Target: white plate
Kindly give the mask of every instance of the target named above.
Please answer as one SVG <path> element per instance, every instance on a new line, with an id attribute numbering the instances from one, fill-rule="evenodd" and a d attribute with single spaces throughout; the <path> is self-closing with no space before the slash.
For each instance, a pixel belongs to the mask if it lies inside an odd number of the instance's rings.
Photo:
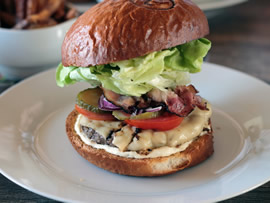
<path id="1" fill-rule="evenodd" d="M 191 0 L 195 3 L 203 10 L 206 11 L 212 10 L 225 8 L 227 7 L 234 6 L 241 3 L 248 1 L 246 0 Z"/>
<path id="2" fill-rule="evenodd" d="M 212 12 L 217 9 L 221 9 L 236 5 L 248 1 L 246 0 L 191 0 L 195 3 L 204 11 L 208 11 L 206 13 L 207 16 L 211 14 L 212 15 L 214 14 L 208 12 L 210 11 Z M 89 3 L 73 3 L 73 4 L 77 9 L 79 11 L 82 13 L 86 11 L 90 8 L 94 6 L 96 3 L 91 2 Z M 97 2 L 100 2 L 104 0 L 102 0 L 97 0 Z"/>
<path id="3" fill-rule="evenodd" d="M 90 2 L 88 3 L 72 3 L 75 7 L 80 13 L 84 13 L 86 11 L 90 8 L 94 6 L 94 5 L 98 3 L 94 2 Z"/>
<path id="4" fill-rule="evenodd" d="M 63 88 L 57 87 L 55 83 L 55 73 L 53 69 L 28 79 L 9 89 L 0 96 L 0 170 L 3 175 L 19 185 L 31 191 L 50 198 L 63 201 L 102 202 L 167 202 L 171 201 L 178 202 L 201 202 L 218 201 L 241 194 L 257 187 L 270 180 L 270 110 L 269 106 L 270 96 L 270 86 L 259 80 L 242 73 L 217 65 L 205 63 L 202 72 L 193 75 L 192 80 L 196 87 L 200 90 L 200 94 L 211 102 L 214 108 L 213 121 L 215 152 L 212 157 L 200 165 L 172 175 L 156 178 L 142 178 L 121 176 L 107 172 L 92 165 L 79 156 L 69 142 L 65 132 L 65 118 L 73 108 L 76 94 L 88 86 L 81 83 Z"/>
<path id="5" fill-rule="evenodd" d="M 214 18 L 215 17 L 221 14 L 226 11 L 225 9 L 232 6 L 238 5 L 238 4 L 246 2 L 248 0 L 193 0 L 193 2 L 197 4 L 204 12 L 208 19 Z"/>

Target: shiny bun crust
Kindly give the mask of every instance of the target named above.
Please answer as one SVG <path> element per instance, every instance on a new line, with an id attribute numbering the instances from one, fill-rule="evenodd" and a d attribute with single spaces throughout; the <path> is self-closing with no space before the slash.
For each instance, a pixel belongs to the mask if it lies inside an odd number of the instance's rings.
<path id="1" fill-rule="evenodd" d="M 201 10 L 195 4 L 188 0 L 106 0 L 96 5 L 80 16 L 67 33 L 62 46 L 62 62 L 64 66 L 77 66 L 86 67 L 96 65 L 107 64 L 111 62 L 119 61 L 145 55 L 146 54 L 175 46 L 196 39 L 203 37 L 209 33 L 209 29 L 207 19 Z"/>
<path id="2" fill-rule="evenodd" d="M 212 132 L 201 136 L 190 144 L 187 149 L 181 152 L 176 153 L 166 157 L 150 158 L 141 159 L 129 158 L 122 157 L 109 153 L 102 149 L 97 149 L 83 143 L 78 134 L 74 131 L 74 125 L 76 121 L 78 114 L 76 110 L 74 110 L 68 115 L 66 122 L 66 129 L 68 137 L 71 143 L 78 153 L 87 160 L 93 164 L 99 167 L 112 172 L 124 175 L 137 176 L 160 176 L 173 173 L 198 164 L 206 159 L 213 154 L 213 139 Z"/>

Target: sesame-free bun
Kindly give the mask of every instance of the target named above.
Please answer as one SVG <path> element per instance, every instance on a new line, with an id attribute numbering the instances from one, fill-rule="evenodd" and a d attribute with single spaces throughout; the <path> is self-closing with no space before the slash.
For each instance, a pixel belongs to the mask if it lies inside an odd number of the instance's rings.
<path id="1" fill-rule="evenodd" d="M 112 172 L 125 175 L 136 176 L 160 176 L 173 173 L 198 164 L 206 159 L 213 154 L 213 139 L 212 132 L 199 137 L 188 146 L 184 151 L 173 154 L 169 156 L 164 157 L 150 158 L 139 159 L 133 158 L 127 158 L 119 156 L 109 153 L 102 149 L 97 149 L 90 146 L 86 144 L 80 139 L 79 135 L 75 132 L 74 127 L 78 114 L 76 110 L 73 110 L 69 115 L 66 120 L 66 131 L 69 139 L 71 143 L 78 153 L 87 160 L 93 164 L 99 167 Z"/>
<path id="2" fill-rule="evenodd" d="M 62 62 L 64 66 L 76 66 L 85 67 L 104 64 L 133 58 L 178 45 L 203 37 L 209 33 L 209 29 L 207 19 L 201 10 L 195 4 L 188 0 L 106 0 L 91 8 L 78 18 L 67 33 L 62 46 Z"/>

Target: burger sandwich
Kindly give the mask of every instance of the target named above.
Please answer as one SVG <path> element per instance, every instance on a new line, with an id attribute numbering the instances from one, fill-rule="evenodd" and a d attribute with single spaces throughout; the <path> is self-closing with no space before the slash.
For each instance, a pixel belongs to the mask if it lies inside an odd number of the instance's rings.
<path id="1" fill-rule="evenodd" d="M 211 46 L 211 42 L 203 37 L 209 33 L 209 29 L 207 19 L 201 10 L 189 0 L 105 0 L 90 9 L 78 18 L 67 33 L 62 46 L 62 62 L 59 66 L 56 73 L 57 84 L 61 87 L 79 82 L 85 82 L 89 83 L 89 88 L 78 93 L 74 109 L 68 116 L 66 120 L 66 132 L 71 143 L 80 155 L 96 166 L 115 173 L 133 176 L 159 176 L 172 173 L 199 164 L 213 154 L 213 139 L 211 123 L 211 106 L 208 101 L 198 95 L 198 91 L 191 83 L 189 75 L 200 71 L 203 60 Z"/>

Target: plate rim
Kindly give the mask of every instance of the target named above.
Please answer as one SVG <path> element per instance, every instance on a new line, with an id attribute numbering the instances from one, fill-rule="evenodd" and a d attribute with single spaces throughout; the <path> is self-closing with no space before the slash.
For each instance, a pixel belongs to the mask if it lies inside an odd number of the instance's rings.
<path id="1" fill-rule="evenodd" d="M 66 199 L 58 196 L 56 195 L 49 194 L 45 192 L 45 193 L 34 188 L 30 188 L 22 183 L 15 179 L 7 173 L 0 166 L 0 170 L 1 174 L 16 184 L 22 187 L 31 192 L 33 192 L 39 195 L 53 199 L 61 201 L 71 201 L 70 199 Z M 55 72 L 55 70 L 54 69 L 51 69 L 47 70 L 32 76 L 16 84 L 10 88 L 9 88 L 0 94 L 0 101 L 6 94 L 19 86 L 23 85 L 25 83 L 31 82 L 34 78 L 42 77 L 47 74 L 53 74 L 50 72 Z M 232 68 L 220 65 L 207 62 L 206 63 L 205 61 L 204 66 L 210 66 L 218 68 L 222 68 L 228 70 L 232 72 L 236 72 L 238 74 L 244 75 L 249 79 L 256 80 L 256 82 L 260 82 L 260 83 L 269 87 L 270 87 L 269 84 L 264 81 L 259 79 L 254 76 L 248 74 L 238 70 L 232 69 Z M 234 193 L 234 195 L 221 197 L 222 198 L 216 198 L 212 200 L 211 199 L 208 201 L 219 201 L 229 199 L 245 193 L 254 189 L 266 183 L 270 180 L 270 176 L 266 179 L 258 184 L 255 185 L 245 190 Z"/>
<path id="2" fill-rule="evenodd" d="M 206 2 L 198 2 L 197 4 L 195 0 L 194 4 L 195 2 L 202 10 L 206 12 L 220 9 L 224 9 L 230 7 L 235 6 L 239 4 L 247 2 L 249 0 L 222 0 L 218 1 L 214 0 L 210 0 Z"/>

